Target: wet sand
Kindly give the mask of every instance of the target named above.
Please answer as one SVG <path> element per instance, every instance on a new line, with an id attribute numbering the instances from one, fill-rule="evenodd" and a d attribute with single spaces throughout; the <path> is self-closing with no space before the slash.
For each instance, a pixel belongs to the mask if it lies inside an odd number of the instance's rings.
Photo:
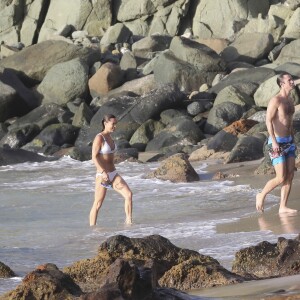
<path id="1" fill-rule="evenodd" d="M 299 192 L 300 186 L 300 171 L 296 171 L 294 179 L 292 189 L 288 202 L 288 206 L 299 211 L 297 214 L 278 214 L 279 205 L 268 203 L 268 196 L 265 201 L 265 209 L 264 213 L 257 213 L 255 207 L 255 199 L 253 199 L 253 214 L 230 223 L 220 224 L 217 227 L 217 232 L 221 233 L 244 232 L 249 232 L 261 230 L 271 231 L 277 235 L 284 234 L 296 234 L 300 233 L 300 196 Z M 228 286 L 197 290 L 192 291 L 190 294 L 217 299 L 248 299 L 273 299 L 286 299 L 287 295 L 294 296 L 292 299 L 300 299 L 300 274 L 292 276 L 254 281 Z M 266 182 L 274 175 L 254 175 L 255 170 L 262 160 L 257 161 L 229 164 L 225 165 L 217 161 L 210 161 L 207 168 L 208 176 L 212 177 L 217 172 L 221 172 L 224 174 L 233 174 L 238 177 L 229 178 L 239 184 L 250 184 L 252 188 L 262 189 Z M 279 196 L 280 188 L 276 188 L 271 194 Z"/>

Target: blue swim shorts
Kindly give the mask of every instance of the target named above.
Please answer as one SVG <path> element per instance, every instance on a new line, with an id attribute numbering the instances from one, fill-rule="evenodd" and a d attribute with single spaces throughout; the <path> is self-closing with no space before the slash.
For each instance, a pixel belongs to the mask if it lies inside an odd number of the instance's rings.
<path id="1" fill-rule="evenodd" d="M 279 152 L 274 152 L 272 148 L 272 140 L 270 136 L 268 139 L 268 144 L 269 150 L 268 148 L 270 158 L 272 162 L 273 167 L 274 166 L 278 164 L 283 163 L 290 157 L 296 157 L 296 146 L 293 142 L 293 140 L 291 136 L 286 136 L 288 137 L 276 137 L 276 141 L 278 142 L 279 146 Z"/>

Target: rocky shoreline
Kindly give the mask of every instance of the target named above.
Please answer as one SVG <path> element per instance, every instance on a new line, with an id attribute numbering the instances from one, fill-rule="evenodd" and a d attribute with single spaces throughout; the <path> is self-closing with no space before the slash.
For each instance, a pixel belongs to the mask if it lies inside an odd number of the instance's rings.
<path id="1" fill-rule="evenodd" d="M 90 160 L 92 139 L 101 129 L 101 120 L 106 113 L 114 113 L 119 121 L 114 137 L 119 148 L 115 161 L 137 160 L 141 152 L 156 152 L 148 161 L 162 161 L 161 167 L 147 176 L 174 181 L 195 181 L 199 179 L 191 166 L 192 161 L 220 158 L 227 164 L 263 159 L 254 174 L 268 174 L 272 171 L 265 149 L 266 136 L 265 115 L 269 99 L 277 93 L 276 76 L 282 72 L 288 72 L 296 78 L 300 78 L 300 29 L 299 24 L 300 4 L 298 0 L 225 1 L 221 0 L 211 1 L 172 0 L 144 1 L 140 7 L 135 1 L 81 0 L 75 1 L 33 0 L 27 1 L 7 0 L 0 3 L 0 165 L 55 160 L 65 155 L 81 161 Z M 224 269 L 216 260 L 193 251 L 178 248 L 162 237 L 153 236 L 138 240 L 116 235 L 102 244 L 96 257 L 75 263 L 62 271 L 52 264 L 43 265 L 27 275 L 20 286 L 0 299 L 119 299 L 191 299 L 190 295 L 180 292 L 195 288 L 242 282 L 246 280 L 299 274 L 299 239 L 292 240 L 280 239 L 276 245 L 264 243 L 238 251 L 232 272 Z M 300 147 L 300 93 L 298 84 L 292 94 L 296 110 L 294 118 L 295 143 Z M 13 276 L 13 271 L 0 263 L 1 277 Z M 216 178 L 222 179 L 236 174 L 216 171 Z"/>

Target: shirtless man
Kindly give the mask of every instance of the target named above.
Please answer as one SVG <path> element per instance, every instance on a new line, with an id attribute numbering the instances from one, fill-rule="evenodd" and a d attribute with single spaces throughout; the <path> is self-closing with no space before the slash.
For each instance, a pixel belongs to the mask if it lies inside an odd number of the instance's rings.
<path id="1" fill-rule="evenodd" d="M 290 192 L 295 168 L 295 153 L 296 147 L 293 141 L 293 128 L 292 123 L 293 119 L 293 115 L 295 111 L 293 102 L 289 96 L 290 92 L 294 89 L 295 84 L 290 74 L 284 73 L 277 76 L 277 83 L 280 88 L 280 92 L 274 97 L 270 101 L 267 108 L 266 123 L 269 135 L 268 142 L 270 157 L 275 170 L 276 176 L 267 182 L 261 193 L 258 193 L 256 197 L 256 210 L 263 212 L 264 208 L 264 202 L 266 195 L 282 183 L 281 192 L 281 197 L 280 201 L 279 214 L 286 213 L 294 213 L 298 211 L 286 206 Z"/>

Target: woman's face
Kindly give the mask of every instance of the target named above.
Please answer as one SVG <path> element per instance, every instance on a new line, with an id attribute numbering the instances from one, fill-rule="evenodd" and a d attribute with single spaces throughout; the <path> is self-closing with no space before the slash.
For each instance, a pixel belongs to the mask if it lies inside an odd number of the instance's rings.
<path id="1" fill-rule="evenodd" d="M 117 121 L 115 118 L 113 118 L 109 119 L 110 120 L 104 122 L 105 128 L 107 131 L 112 132 L 114 131 L 116 127 Z"/>

